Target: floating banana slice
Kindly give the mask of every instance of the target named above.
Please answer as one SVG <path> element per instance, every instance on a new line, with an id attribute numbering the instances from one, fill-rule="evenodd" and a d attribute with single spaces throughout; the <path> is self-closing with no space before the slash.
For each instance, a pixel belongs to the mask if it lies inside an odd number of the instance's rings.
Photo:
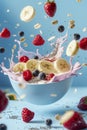
<path id="1" fill-rule="evenodd" d="M 52 62 L 48 61 L 43 59 L 43 60 L 40 61 L 38 66 L 38 70 L 48 74 L 52 73 L 56 73 L 56 70 L 55 70 Z"/>
<path id="2" fill-rule="evenodd" d="M 68 62 L 64 59 L 62 58 L 57 59 L 59 60 L 54 61 L 54 66 L 57 71 L 57 72 L 62 73 L 66 72 L 70 70 L 70 66 Z"/>
<path id="3" fill-rule="evenodd" d="M 20 19 L 25 22 L 29 22 L 30 21 L 34 18 L 35 14 L 35 9 L 31 6 L 27 6 L 23 8 L 20 14 Z"/>
<path id="4" fill-rule="evenodd" d="M 31 59 L 27 61 L 25 67 L 26 65 L 26 69 L 33 71 L 36 69 L 38 69 L 38 61 L 39 60 Z"/>
<path id="5" fill-rule="evenodd" d="M 66 50 L 66 55 L 68 56 L 72 56 L 76 55 L 79 49 L 79 46 L 77 41 L 76 40 L 72 40 L 69 44 Z"/>
<path id="6" fill-rule="evenodd" d="M 20 62 L 18 63 L 13 67 L 13 71 L 16 72 L 23 72 L 25 69 L 25 63 L 24 62 Z"/>

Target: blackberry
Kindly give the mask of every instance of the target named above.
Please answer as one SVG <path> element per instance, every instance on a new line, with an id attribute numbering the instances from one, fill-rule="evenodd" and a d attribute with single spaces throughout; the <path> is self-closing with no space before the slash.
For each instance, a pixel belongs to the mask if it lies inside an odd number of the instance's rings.
<path id="1" fill-rule="evenodd" d="M 77 40 L 81 39 L 80 38 L 80 34 L 75 33 L 74 35 L 74 39 Z"/>
<path id="2" fill-rule="evenodd" d="M 60 32 L 63 32 L 65 29 L 63 25 L 60 25 L 58 28 L 59 33 Z"/>
<path id="3" fill-rule="evenodd" d="M 22 31 L 20 32 L 19 33 L 20 38 L 21 37 L 24 36 L 24 32 Z"/>
<path id="4" fill-rule="evenodd" d="M 53 125 L 52 124 L 52 120 L 51 119 L 47 119 L 46 121 L 46 125 L 49 126 Z"/>
<path id="5" fill-rule="evenodd" d="M 7 130 L 7 126 L 4 124 L 0 124 L 0 130 Z"/>
<path id="6" fill-rule="evenodd" d="M 4 53 L 5 52 L 5 48 L 1 47 L 0 49 L 0 53 Z"/>
<path id="7" fill-rule="evenodd" d="M 34 59 L 38 59 L 40 58 L 36 55 L 35 54 Z"/>
<path id="8" fill-rule="evenodd" d="M 39 79 L 44 80 L 46 79 L 46 74 L 44 72 L 40 72 L 39 75 Z"/>
<path id="9" fill-rule="evenodd" d="M 39 72 L 39 70 L 34 70 L 32 73 L 34 77 L 38 76 Z"/>

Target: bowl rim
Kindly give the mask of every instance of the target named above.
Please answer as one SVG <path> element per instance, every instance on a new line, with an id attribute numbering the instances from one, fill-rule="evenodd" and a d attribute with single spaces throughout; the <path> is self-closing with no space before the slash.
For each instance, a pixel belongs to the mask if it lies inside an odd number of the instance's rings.
<path id="1" fill-rule="evenodd" d="M 70 78 L 67 78 L 63 80 L 55 82 L 49 82 L 37 84 L 35 83 L 29 83 L 25 82 L 24 84 L 34 86 L 41 86 L 46 85 L 59 83 L 63 81 L 68 80 L 70 79 L 70 83 L 72 81 L 72 77 L 68 77 Z M 15 82 L 16 84 L 17 82 L 22 83 L 19 81 L 15 81 L 17 80 L 11 79 L 13 78 L 9 76 L 9 80 L 11 81 L 11 80 Z"/>

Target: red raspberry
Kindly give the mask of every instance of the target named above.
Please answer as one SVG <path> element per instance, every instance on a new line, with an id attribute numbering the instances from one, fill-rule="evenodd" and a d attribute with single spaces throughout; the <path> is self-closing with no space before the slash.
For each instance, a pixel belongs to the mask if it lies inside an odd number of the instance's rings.
<path id="1" fill-rule="evenodd" d="M 54 74 L 52 73 L 47 75 L 46 76 L 46 80 L 49 80 L 47 81 L 51 80 L 52 77 L 53 79 Z"/>
<path id="2" fill-rule="evenodd" d="M 79 43 L 79 45 L 80 49 L 87 50 L 87 37 L 84 37 L 86 38 L 81 39 Z"/>
<path id="3" fill-rule="evenodd" d="M 27 81 L 31 80 L 32 78 L 32 74 L 30 70 L 27 70 L 23 71 L 23 78 Z"/>
<path id="4" fill-rule="evenodd" d="M 1 113 L 4 109 L 5 111 L 5 107 L 6 108 L 8 104 L 8 100 L 4 92 L 0 90 L 0 111 Z"/>
<path id="5" fill-rule="evenodd" d="M 30 59 L 26 56 L 21 56 L 23 57 L 20 57 L 19 61 L 22 62 L 26 62 Z"/>
<path id="6" fill-rule="evenodd" d="M 10 35 L 10 31 L 6 28 L 3 28 L 3 29 L 0 34 L 0 37 L 3 38 L 9 38 L 11 34 Z"/>
<path id="7" fill-rule="evenodd" d="M 22 111 L 22 120 L 27 123 L 31 121 L 34 117 L 34 112 L 33 112 L 27 108 L 23 108 Z"/>
<path id="8" fill-rule="evenodd" d="M 45 42 L 45 41 L 40 34 L 37 34 L 34 39 L 32 43 L 36 46 L 40 46 L 44 44 Z"/>
<path id="9" fill-rule="evenodd" d="M 85 96 L 81 98 L 77 107 L 81 110 L 87 110 L 87 96 Z"/>

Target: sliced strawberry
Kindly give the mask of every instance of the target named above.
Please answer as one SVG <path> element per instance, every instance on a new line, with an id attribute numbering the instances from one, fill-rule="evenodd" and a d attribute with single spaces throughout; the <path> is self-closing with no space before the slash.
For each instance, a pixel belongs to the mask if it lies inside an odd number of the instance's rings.
<path id="1" fill-rule="evenodd" d="M 46 80 L 48 80 L 48 81 L 52 79 L 54 75 L 55 74 L 51 73 L 47 75 L 46 76 Z"/>
<path id="2" fill-rule="evenodd" d="M 40 34 L 37 34 L 34 38 L 32 43 L 36 46 L 40 46 L 44 44 L 45 42 L 45 41 Z"/>
<path id="3" fill-rule="evenodd" d="M 27 108 L 26 107 L 22 109 L 22 114 L 21 112 L 22 116 L 22 120 L 27 123 L 31 121 L 34 117 L 34 112 L 33 112 Z"/>
<path id="4" fill-rule="evenodd" d="M 79 43 L 79 45 L 80 49 L 87 50 L 87 37 L 84 37 L 86 38 L 81 39 Z"/>
<path id="5" fill-rule="evenodd" d="M 49 17 L 53 17 L 55 15 L 57 7 L 55 2 L 53 1 L 47 0 L 47 1 L 44 5 L 44 9 L 46 13 Z"/>
<path id="6" fill-rule="evenodd" d="M 81 98 L 77 107 L 82 110 L 87 110 L 87 96 L 85 96 Z"/>
<path id="7" fill-rule="evenodd" d="M 27 81 L 31 80 L 32 78 L 32 72 L 30 70 L 27 70 L 23 71 L 23 78 Z"/>
<path id="8" fill-rule="evenodd" d="M 26 56 L 21 56 L 19 60 L 21 62 L 26 62 L 30 59 Z"/>
<path id="9" fill-rule="evenodd" d="M 3 29 L 0 34 L 0 37 L 3 38 L 9 38 L 11 34 L 9 30 L 7 28 L 3 28 Z"/>
<path id="10" fill-rule="evenodd" d="M 70 130 L 80 130 L 86 128 L 87 128 L 87 125 L 85 121 L 81 115 L 81 114 L 75 111 L 71 110 L 72 111 L 68 111 L 63 115 L 62 116 L 60 120 L 60 123 L 63 124 L 64 127 Z"/>

